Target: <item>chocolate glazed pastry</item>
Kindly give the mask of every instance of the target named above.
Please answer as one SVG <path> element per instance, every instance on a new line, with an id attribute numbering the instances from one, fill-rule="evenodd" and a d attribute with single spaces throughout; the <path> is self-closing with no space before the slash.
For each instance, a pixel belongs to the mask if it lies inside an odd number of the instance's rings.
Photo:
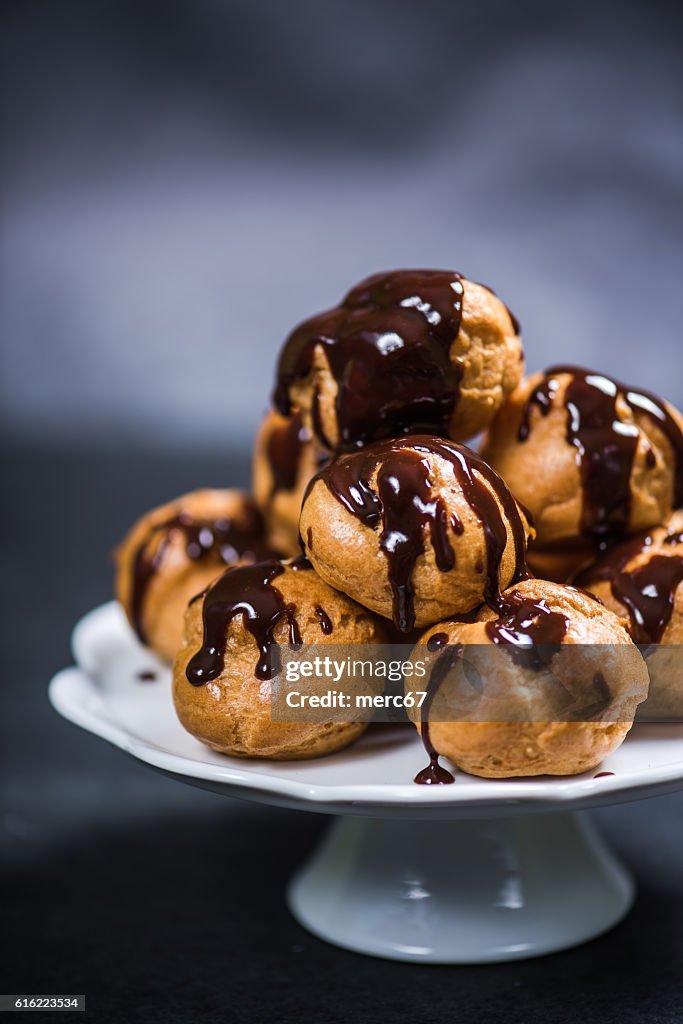
<path id="1" fill-rule="evenodd" d="M 327 454 L 321 451 L 312 440 L 311 431 L 303 424 L 300 412 L 295 409 L 290 417 L 284 417 L 273 411 L 267 414 L 259 430 L 255 443 L 253 461 L 253 487 L 255 500 L 263 515 L 268 540 L 275 549 L 291 556 L 299 552 L 298 525 L 303 494 L 310 479 L 328 459 Z"/>
<path id="2" fill-rule="evenodd" d="M 186 616 L 184 642 L 174 665 L 174 701 L 179 720 L 190 733 L 212 748 L 235 756 L 286 759 L 316 757 L 344 748 L 364 731 L 364 723 L 274 721 L 271 706 L 271 684 L 280 670 L 279 644 L 363 644 L 384 642 L 385 635 L 379 622 L 366 610 L 326 585 L 301 558 L 287 562 L 271 560 L 229 569 L 190 604 Z"/>
<path id="3" fill-rule="evenodd" d="M 539 549 L 554 544 L 590 545 L 601 550 L 628 535 L 659 524 L 683 501 L 683 434 L 680 414 L 654 395 L 621 384 L 606 376 L 571 365 L 551 368 L 518 389 L 496 419 L 486 439 L 482 453 L 504 477 L 513 491 L 535 516 Z"/>
<path id="4" fill-rule="evenodd" d="M 413 658 L 423 659 L 425 649 L 435 655 L 423 708 L 413 714 L 431 762 L 414 780 L 420 784 L 451 782 L 453 777 L 437 764 L 441 754 L 468 773 L 494 778 L 546 774 L 576 774 L 593 768 L 621 743 L 631 726 L 637 706 L 647 695 L 648 677 L 646 665 L 616 616 L 589 595 L 575 588 L 528 578 L 504 592 L 496 611 L 484 607 L 466 622 L 451 619 L 427 630 L 414 650 Z M 609 657 L 603 657 L 602 645 L 609 649 Z"/>
<path id="5" fill-rule="evenodd" d="M 324 580 L 376 611 L 391 618 L 403 634 L 445 615 L 467 612 L 485 600 L 493 607 L 499 606 L 501 589 L 527 575 L 524 558 L 529 524 L 499 476 L 474 452 L 451 441 L 429 436 L 415 436 L 377 443 L 358 453 L 339 457 L 315 476 L 309 485 L 302 510 L 301 531 L 309 558 Z M 308 530 L 313 529 L 312 547 Z"/>
<path id="6" fill-rule="evenodd" d="M 668 629 L 673 625 L 674 608 L 679 604 L 679 614 L 683 620 L 683 593 L 677 593 L 683 582 L 683 533 L 674 528 L 679 521 L 683 526 L 683 512 L 673 513 L 669 525 L 628 540 L 610 549 L 592 566 L 576 578 L 576 584 L 596 595 L 619 614 L 626 614 L 629 621 L 629 631 L 635 642 L 640 644 L 683 643 L 683 622 L 680 629 Z"/>
<path id="7" fill-rule="evenodd" d="M 226 566 L 241 562 L 250 562 L 274 554 L 263 536 L 263 522 L 259 511 L 248 496 L 236 491 L 202 490 L 185 495 L 148 513 L 134 527 L 117 551 L 117 595 L 131 624 L 141 641 L 152 648 L 163 660 L 172 661 L 180 645 L 184 613 L 187 602 Z"/>
<path id="8" fill-rule="evenodd" d="M 481 431 L 519 380 L 523 369 L 517 322 L 491 290 L 468 281 L 456 272 L 437 270 L 403 270 L 376 274 L 353 288 L 337 307 L 299 324 L 286 341 L 279 360 L 273 402 L 285 417 L 298 405 L 319 444 L 330 451 L 351 451 L 379 439 L 426 431 L 443 436 L 465 438 Z"/>

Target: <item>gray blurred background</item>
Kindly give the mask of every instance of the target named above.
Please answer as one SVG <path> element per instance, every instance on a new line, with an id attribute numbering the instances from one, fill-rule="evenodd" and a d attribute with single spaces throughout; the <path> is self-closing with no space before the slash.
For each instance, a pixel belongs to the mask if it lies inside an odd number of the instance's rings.
<path id="1" fill-rule="evenodd" d="M 682 260 L 681 8 L 639 2 L 574 4 L 384 0 L 233 2 L 228 0 L 6 3 L 3 42 L 5 147 L 1 282 L 2 426 L 16 441 L 132 449 L 141 445 L 243 452 L 268 401 L 277 347 L 296 321 L 337 301 L 348 286 L 371 271 L 402 265 L 445 266 L 490 283 L 521 318 L 530 369 L 560 360 L 581 362 L 683 401 L 681 364 Z"/>

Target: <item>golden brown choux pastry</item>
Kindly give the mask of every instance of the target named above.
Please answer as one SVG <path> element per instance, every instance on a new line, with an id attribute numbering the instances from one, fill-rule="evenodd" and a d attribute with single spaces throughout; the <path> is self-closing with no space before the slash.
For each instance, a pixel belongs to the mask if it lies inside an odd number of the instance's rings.
<path id="1" fill-rule="evenodd" d="M 677 510 L 662 527 L 628 540 L 606 552 L 594 565 L 579 575 L 576 582 L 600 598 L 606 606 L 627 620 L 630 634 L 636 643 L 656 646 L 647 650 L 647 663 L 651 681 L 649 697 L 640 710 L 640 715 L 651 718 L 683 718 L 683 585 L 683 584 L 683 510 Z"/>
<path id="2" fill-rule="evenodd" d="M 173 667 L 173 695 L 176 711 L 183 726 L 200 741 L 218 751 L 240 757 L 287 760 L 318 757 L 340 750 L 355 740 L 366 729 L 364 723 L 338 722 L 273 721 L 271 713 L 272 683 L 279 673 L 279 656 L 275 644 L 375 644 L 385 640 L 381 625 L 368 611 L 325 584 L 302 556 L 289 562 L 274 560 L 229 569 L 188 607 L 183 644 Z"/>
<path id="3" fill-rule="evenodd" d="M 266 535 L 273 548 L 287 556 L 295 556 L 300 551 L 299 538 L 299 516 L 306 487 L 311 478 L 330 457 L 318 449 L 311 439 L 310 431 L 303 425 L 300 413 L 294 411 L 290 417 L 284 417 L 272 410 L 266 416 L 257 434 L 253 456 L 253 491 L 255 500 L 262 512 L 266 528 Z"/>
<path id="4" fill-rule="evenodd" d="M 683 504 L 683 421 L 679 412 L 651 394 L 627 387 L 604 375 L 575 367 L 557 367 L 530 378 L 518 387 L 496 417 L 482 445 L 482 456 L 503 476 L 515 497 L 529 509 L 535 521 L 537 547 L 581 543 L 600 547 L 663 522 L 675 507 Z"/>
<path id="5" fill-rule="evenodd" d="M 304 422 L 320 446 L 332 452 L 351 451 L 377 440 L 412 433 L 430 433 L 463 441 L 482 431 L 520 380 L 523 372 L 523 355 L 517 320 L 491 290 L 448 270 L 400 270 L 373 275 L 355 286 L 338 306 L 299 325 L 287 339 L 279 359 L 274 405 L 285 416 L 295 407 L 301 409 Z"/>
<path id="6" fill-rule="evenodd" d="M 578 774 L 595 767 L 622 742 L 631 727 L 637 706 L 648 694 L 647 666 L 616 615 L 580 589 L 530 578 L 505 591 L 499 612 L 484 607 L 472 622 L 445 621 L 428 629 L 413 652 L 413 658 L 424 657 L 425 647 L 433 653 L 426 698 L 420 710 L 411 712 L 430 757 L 430 766 L 415 780 L 422 782 L 452 781 L 437 762 L 440 754 L 470 774 L 492 778 L 521 776 Z"/>
<path id="7" fill-rule="evenodd" d="M 185 609 L 189 601 L 229 564 L 271 556 L 273 552 L 265 542 L 261 515 L 251 499 L 243 491 L 206 489 L 188 493 L 145 514 L 134 526 L 116 552 L 116 595 L 140 640 L 167 662 L 172 662 L 181 644 Z"/>
<path id="8" fill-rule="evenodd" d="M 313 478 L 303 504 L 300 526 L 306 554 L 325 581 L 379 614 L 392 619 L 400 632 L 407 633 L 416 625 L 426 625 L 450 615 L 466 612 L 486 600 L 494 603 L 498 592 L 525 573 L 524 556 L 530 525 L 500 477 L 471 449 L 437 437 L 419 435 L 376 443 L 359 452 L 338 457 Z"/>

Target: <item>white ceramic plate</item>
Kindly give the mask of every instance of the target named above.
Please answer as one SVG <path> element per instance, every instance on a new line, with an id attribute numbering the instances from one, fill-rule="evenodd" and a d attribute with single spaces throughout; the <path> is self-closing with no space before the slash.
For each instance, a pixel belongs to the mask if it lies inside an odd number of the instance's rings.
<path id="1" fill-rule="evenodd" d="M 683 786 L 683 725 L 636 725 L 623 745 L 599 768 L 614 775 L 595 779 L 594 772 L 570 778 L 545 777 L 526 780 L 482 780 L 457 772 L 455 786 L 419 787 L 411 781 L 426 759 L 419 737 L 410 726 L 372 728 L 357 744 L 334 756 L 306 762 L 245 761 L 214 753 L 186 733 L 177 720 L 170 695 L 170 672 L 140 646 L 114 601 L 93 610 L 80 621 L 73 634 L 73 652 L 78 667 L 61 671 L 50 684 L 50 700 L 64 717 L 103 738 L 151 766 L 194 784 L 259 801 L 326 812 L 396 817 L 463 818 L 582 808 L 658 794 Z M 151 669 L 158 675 L 156 681 L 140 682 L 139 672 Z"/>

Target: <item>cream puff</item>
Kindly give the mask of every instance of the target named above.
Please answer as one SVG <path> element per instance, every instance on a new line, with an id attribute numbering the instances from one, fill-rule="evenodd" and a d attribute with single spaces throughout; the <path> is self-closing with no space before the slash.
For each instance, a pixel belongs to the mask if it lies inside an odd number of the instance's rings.
<path id="1" fill-rule="evenodd" d="M 609 550 L 592 566 L 577 577 L 577 582 L 600 598 L 606 606 L 624 618 L 634 641 L 645 646 L 651 682 L 649 698 L 640 710 L 642 715 L 651 718 L 683 719 L 683 524 L 683 509 L 672 515 L 662 527 L 629 540 Z"/>
<path id="2" fill-rule="evenodd" d="M 519 386 L 495 418 L 482 447 L 482 456 L 501 474 L 518 500 L 528 507 L 535 521 L 537 548 L 553 545 L 592 545 L 601 549 L 625 537 L 660 524 L 683 502 L 683 419 L 677 410 L 650 393 L 623 385 L 606 375 L 570 366 L 559 366 L 533 377 Z"/>
<path id="3" fill-rule="evenodd" d="M 517 320 L 490 289 L 449 270 L 402 270 L 376 274 L 356 285 L 337 306 L 300 324 L 286 340 L 278 364 L 274 405 L 285 416 L 297 407 L 319 446 L 331 452 L 351 451 L 380 439 L 411 433 L 429 433 L 464 441 L 483 430 L 523 376 L 523 355 Z"/>
<path id="4" fill-rule="evenodd" d="M 173 673 L 173 699 L 180 722 L 192 735 L 214 750 L 239 757 L 287 760 L 318 757 L 340 750 L 355 740 L 367 726 L 353 721 L 334 722 L 274 721 L 271 709 L 272 687 L 280 672 L 281 658 L 278 645 L 378 644 L 386 639 L 381 624 L 365 609 L 325 584 L 302 556 L 290 561 L 270 560 L 228 569 L 187 608 L 183 645 L 175 661 Z"/>
<path id="5" fill-rule="evenodd" d="M 637 706 L 648 696 L 648 673 L 644 660 L 617 616 L 594 598 L 576 588 L 530 578 L 505 591 L 498 612 L 484 607 L 471 622 L 444 621 L 426 631 L 413 653 L 413 658 L 431 657 L 426 698 L 419 711 L 411 712 L 430 758 L 430 765 L 415 780 L 424 783 L 452 781 L 437 760 L 440 754 L 468 773 L 489 778 L 579 774 L 595 767 L 622 742 L 631 727 Z"/>
<path id="6" fill-rule="evenodd" d="M 501 590 L 526 575 L 525 550 L 532 528 L 500 477 L 471 449 L 437 437 L 420 435 L 378 442 L 359 452 L 340 456 L 321 470 L 311 481 L 302 508 L 300 526 L 305 552 L 324 581 L 393 622 L 403 634 L 451 615 L 467 612 L 485 601 L 495 606 Z"/>
<path id="7" fill-rule="evenodd" d="M 181 644 L 185 609 L 189 601 L 228 565 L 243 561 L 250 562 L 274 554 L 265 539 L 261 514 L 250 498 L 241 491 L 206 489 L 188 493 L 147 513 L 136 523 L 115 553 L 116 567 L 116 595 L 131 625 L 141 642 L 150 647 L 163 661 L 172 662 Z"/>
<path id="8" fill-rule="evenodd" d="M 257 434 L 253 456 L 253 494 L 265 521 L 267 538 L 272 547 L 287 556 L 295 556 L 299 551 L 299 520 L 302 501 L 308 482 L 330 457 L 316 446 L 298 411 L 294 411 L 290 417 L 284 417 L 271 410 L 266 416 Z"/>

